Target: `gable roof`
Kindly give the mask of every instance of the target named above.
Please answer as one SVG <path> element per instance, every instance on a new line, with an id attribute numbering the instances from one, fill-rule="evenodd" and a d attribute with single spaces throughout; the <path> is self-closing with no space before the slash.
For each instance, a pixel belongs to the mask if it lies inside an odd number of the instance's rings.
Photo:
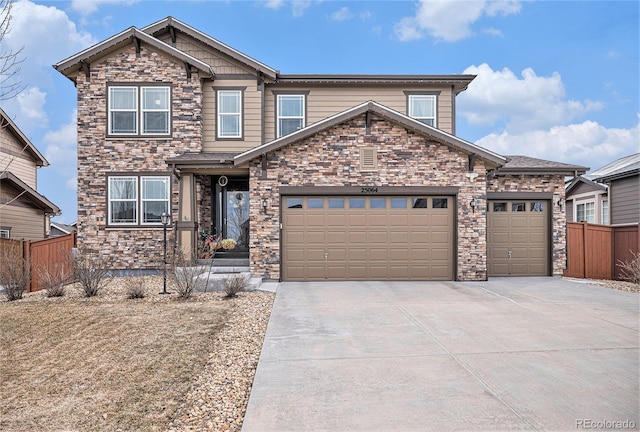
<path id="1" fill-rule="evenodd" d="M 572 176 L 577 176 L 586 172 L 589 168 L 583 166 L 568 164 L 525 156 L 517 155 L 506 156 L 507 163 L 494 172 L 495 175 L 526 174 L 537 175 L 548 174 Z"/>
<path id="2" fill-rule="evenodd" d="M 43 209 L 47 213 L 58 215 L 61 214 L 61 209 L 54 204 L 45 197 L 29 186 L 9 171 L 0 172 L 0 181 L 6 181 L 10 183 L 20 190 L 23 195 L 39 208 Z"/>
<path id="3" fill-rule="evenodd" d="M 76 227 L 71 225 L 57 222 L 51 221 L 50 226 L 57 229 L 62 232 L 66 234 L 70 234 L 72 232 L 76 230 Z"/>
<path id="4" fill-rule="evenodd" d="M 639 174 L 640 172 L 640 153 L 629 155 L 618 159 L 596 170 L 585 176 L 589 179 L 600 182 L 601 181 L 608 181 L 622 178 Z"/>
<path id="5" fill-rule="evenodd" d="M 215 75 L 210 66 L 194 57 L 179 50 L 134 27 L 131 27 L 123 31 L 66 59 L 54 64 L 53 67 L 73 81 L 72 75 L 82 68 L 84 64 L 90 64 L 92 60 L 99 58 L 112 52 L 137 40 L 141 41 L 182 61 L 189 65 L 196 67 L 206 75 L 213 77 Z"/>
<path id="6" fill-rule="evenodd" d="M 176 29 L 213 48 L 221 52 L 255 70 L 264 74 L 274 80 L 278 74 L 278 71 L 246 55 L 192 27 L 182 22 L 171 16 L 167 17 L 155 23 L 142 28 L 141 30 L 151 35 L 156 34 L 167 28 L 170 32 Z"/>
<path id="7" fill-rule="evenodd" d="M 580 184 L 584 184 L 596 191 L 607 191 L 607 186 L 602 184 L 597 183 L 589 179 L 586 176 L 582 175 L 575 178 L 566 186 L 565 190 L 567 195 L 571 194 L 571 192 L 577 188 Z"/>
<path id="8" fill-rule="evenodd" d="M 503 165 L 507 161 L 504 157 L 428 125 L 373 101 L 369 101 L 342 112 L 312 124 L 304 128 L 235 156 L 234 160 L 235 166 L 244 163 L 263 155 L 299 141 L 365 113 L 370 112 L 378 115 L 386 119 L 423 135 L 432 137 L 454 149 L 470 155 L 475 155 L 488 161 L 497 166 Z"/>
<path id="9" fill-rule="evenodd" d="M 19 142 L 31 156 L 37 166 L 49 166 L 49 162 L 45 158 L 31 142 L 22 132 L 1 107 L 0 110 L 0 128 L 7 128 L 16 138 Z"/>

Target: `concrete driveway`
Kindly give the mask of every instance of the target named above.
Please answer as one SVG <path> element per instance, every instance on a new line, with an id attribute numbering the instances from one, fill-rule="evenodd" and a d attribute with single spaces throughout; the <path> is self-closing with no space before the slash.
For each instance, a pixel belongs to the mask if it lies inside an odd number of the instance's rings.
<path id="1" fill-rule="evenodd" d="M 639 429 L 639 295 L 555 278 L 506 278 L 483 282 L 394 282 L 280 283 L 244 421 L 243 432 L 294 431 L 365 431 L 530 430 Z"/>

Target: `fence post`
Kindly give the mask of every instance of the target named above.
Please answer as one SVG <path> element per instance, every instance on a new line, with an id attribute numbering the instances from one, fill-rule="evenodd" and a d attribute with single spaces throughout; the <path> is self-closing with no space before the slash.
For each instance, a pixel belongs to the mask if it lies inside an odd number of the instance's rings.
<path id="1" fill-rule="evenodd" d="M 587 242 L 588 238 L 588 224 L 586 221 L 582 221 L 583 244 L 583 271 L 582 278 L 587 278 L 587 274 L 589 273 L 587 267 L 589 260 L 588 262 L 587 256 L 588 246 Z"/>
<path id="2" fill-rule="evenodd" d="M 32 276 L 33 274 L 31 266 L 31 244 L 30 240 L 23 240 L 23 261 L 21 264 L 24 271 L 29 271 L 29 279 L 27 287 L 26 287 L 28 292 L 31 292 L 32 286 Z"/>

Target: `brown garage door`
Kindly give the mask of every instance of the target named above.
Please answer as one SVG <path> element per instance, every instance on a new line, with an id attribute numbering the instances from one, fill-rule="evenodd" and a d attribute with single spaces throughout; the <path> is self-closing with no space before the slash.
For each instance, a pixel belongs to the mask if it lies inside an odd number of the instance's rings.
<path id="1" fill-rule="evenodd" d="M 307 197 L 282 197 L 282 256 L 283 280 L 452 280 L 454 266 L 453 257 L 454 251 L 453 228 L 454 227 L 454 197 L 366 196 L 311 196 Z"/>
<path id="2" fill-rule="evenodd" d="M 488 223 L 488 276 L 545 276 L 550 275 L 549 242 L 549 201 L 505 200 L 493 200 L 489 202 Z"/>

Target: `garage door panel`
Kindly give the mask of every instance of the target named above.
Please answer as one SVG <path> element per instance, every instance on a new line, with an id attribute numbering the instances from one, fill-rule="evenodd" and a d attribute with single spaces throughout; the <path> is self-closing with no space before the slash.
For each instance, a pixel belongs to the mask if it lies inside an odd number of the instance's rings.
<path id="1" fill-rule="evenodd" d="M 448 199 L 448 209 L 432 208 L 432 199 L 427 197 L 427 208 L 411 208 L 411 197 L 364 197 L 364 199 L 364 208 L 350 208 L 352 203 L 349 197 L 345 199 L 346 207 L 332 208 L 330 199 L 323 197 L 324 209 L 308 209 L 309 198 L 303 198 L 303 208 L 283 208 L 283 275 L 286 280 L 330 280 L 353 279 L 395 280 L 416 279 L 421 280 L 440 279 L 453 279 L 454 235 L 453 221 L 455 212 L 453 200 Z M 407 206 L 402 209 L 403 198 Z"/>

